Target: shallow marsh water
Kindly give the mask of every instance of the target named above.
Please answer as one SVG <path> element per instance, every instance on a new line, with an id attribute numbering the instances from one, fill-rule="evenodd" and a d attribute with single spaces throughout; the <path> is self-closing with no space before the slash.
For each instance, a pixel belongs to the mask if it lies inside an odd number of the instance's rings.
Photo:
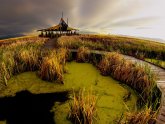
<path id="1" fill-rule="evenodd" d="M 6 96 L 15 95 L 16 92 L 21 92 L 19 91 L 27 90 L 34 94 L 47 93 L 60 92 L 68 90 L 76 90 L 80 88 L 84 88 L 87 90 L 92 89 L 97 97 L 98 97 L 97 108 L 98 117 L 99 117 L 97 122 L 100 124 L 104 124 L 115 123 L 113 119 L 119 118 L 125 112 L 134 110 L 136 107 L 136 103 L 137 97 L 135 93 L 131 89 L 126 86 L 122 85 L 117 81 L 108 76 L 107 77 L 100 75 L 100 72 L 93 65 L 86 63 L 81 63 L 71 62 L 66 64 L 67 72 L 64 76 L 64 85 L 43 81 L 37 77 L 37 72 L 26 72 L 13 77 L 9 80 L 8 84 L 8 88 L 1 93 L 1 97 Z M 66 101 L 68 102 L 62 103 L 58 102 L 54 103 L 54 108 L 52 105 L 52 109 L 51 111 L 55 113 L 54 119 L 56 123 L 56 124 L 71 123 L 66 119 L 69 108 L 69 102 L 71 101 Z M 126 102 L 124 102 L 123 97 L 130 92 L 131 92 L 131 98 Z"/>
<path id="2" fill-rule="evenodd" d="M 98 115 L 98 124 L 104 124 L 115 123 L 113 120 L 117 118 L 120 118 L 122 114 L 126 113 L 125 112 L 134 110 L 136 107 L 136 103 L 137 97 L 135 93 L 129 88 L 120 84 L 121 83 L 108 76 L 102 76 L 99 71 L 93 65 L 86 63 L 80 63 L 72 62 L 67 64 L 68 72 L 65 76 L 64 79 L 66 89 L 67 88 L 71 88 L 75 89 L 80 88 L 86 88 L 84 89 L 89 90 L 92 88 L 98 98 L 97 106 L 98 110 L 97 109 Z M 60 106 L 56 107 L 56 121 L 60 123 L 64 123 L 62 122 L 67 120 L 61 119 L 61 115 L 67 116 L 65 114 L 68 108 L 68 103 L 65 103 Z M 129 92 L 131 92 L 131 99 L 126 102 L 124 102 L 123 97 Z M 69 121 L 68 124 L 70 123 Z"/>

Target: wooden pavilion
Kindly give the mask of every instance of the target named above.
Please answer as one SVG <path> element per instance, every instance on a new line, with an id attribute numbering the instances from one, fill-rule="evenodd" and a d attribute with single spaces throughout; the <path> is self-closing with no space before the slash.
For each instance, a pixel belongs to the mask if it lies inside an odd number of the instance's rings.
<path id="1" fill-rule="evenodd" d="M 49 37 L 53 38 L 54 37 L 58 37 L 62 35 L 78 35 L 78 29 L 73 28 L 68 26 L 68 20 L 67 18 L 67 23 L 65 22 L 63 18 L 63 14 L 62 13 L 62 18 L 60 20 L 59 24 L 52 27 L 46 28 L 48 29 L 41 29 L 36 31 L 40 31 L 41 32 L 39 36 L 42 37 Z"/>

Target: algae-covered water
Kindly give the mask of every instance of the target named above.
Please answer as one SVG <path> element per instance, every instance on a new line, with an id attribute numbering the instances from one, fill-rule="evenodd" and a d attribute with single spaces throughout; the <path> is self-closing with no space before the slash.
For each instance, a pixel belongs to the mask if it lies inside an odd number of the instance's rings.
<path id="1" fill-rule="evenodd" d="M 136 103 L 137 97 L 133 91 L 129 88 L 125 86 L 123 86 L 117 81 L 108 76 L 106 77 L 101 75 L 99 71 L 93 65 L 85 63 L 80 63 L 72 62 L 67 64 L 68 69 L 68 73 L 64 76 L 65 87 L 68 88 L 72 87 L 74 89 L 81 88 L 90 89 L 92 86 L 93 91 L 95 91 L 96 95 L 98 98 L 97 107 L 98 117 L 99 117 L 97 122 L 100 124 L 106 124 L 115 123 L 114 120 L 121 117 L 125 112 L 134 110 L 136 107 Z M 59 115 L 57 116 L 56 117 L 56 121 L 60 123 L 64 123 L 62 122 L 66 120 L 61 119 L 61 115 L 62 115 L 66 116 L 64 114 L 67 109 L 67 104 L 63 104 L 56 109 L 55 115 Z M 123 97 L 129 92 L 131 92 L 131 99 L 126 102 L 124 102 Z"/>
<path id="2" fill-rule="evenodd" d="M 97 104 L 97 109 L 98 117 L 97 122 L 100 124 L 104 124 L 115 123 L 114 120 L 121 117 L 125 112 L 134 110 L 136 107 L 136 103 L 137 97 L 135 93 L 131 89 L 126 86 L 122 85 L 117 81 L 108 76 L 107 77 L 100 75 L 100 72 L 91 64 L 85 63 L 81 63 L 71 62 L 66 64 L 67 72 L 64 76 L 64 85 L 42 81 L 42 80 L 38 78 L 37 74 L 36 73 L 38 72 L 26 72 L 13 77 L 9 80 L 8 84 L 8 88 L 3 91 L 0 95 L 1 97 L 4 96 L 8 96 L 13 95 L 17 92 L 24 90 L 28 90 L 32 93 L 38 94 L 43 93 L 49 93 L 58 92 L 75 89 L 76 90 L 80 88 L 84 88 L 87 90 L 92 88 L 94 92 L 98 99 Z M 71 101 L 68 101 L 64 103 L 60 103 L 58 102 L 54 103 L 54 106 L 51 111 L 55 113 L 54 115 L 54 119 L 56 123 L 57 124 L 68 124 L 71 122 L 66 119 L 69 109 L 69 102 Z M 131 96 L 129 100 L 125 102 L 124 102 L 123 98 L 127 93 L 131 92 Z"/>

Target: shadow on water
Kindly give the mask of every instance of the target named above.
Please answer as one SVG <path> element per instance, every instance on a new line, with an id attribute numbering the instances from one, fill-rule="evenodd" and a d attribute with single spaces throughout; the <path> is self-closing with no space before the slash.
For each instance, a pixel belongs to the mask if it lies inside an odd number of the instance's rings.
<path id="1" fill-rule="evenodd" d="M 0 98 L 0 121 L 3 120 L 7 120 L 7 124 L 55 124 L 54 119 L 54 113 L 50 112 L 51 109 L 56 101 L 60 102 L 64 102 L 68 99 L 67 94 L 68 96 L 68 92 L 54 93 L 37 94 L 33 94 L 27 91 L 23 91 L 18 93 L 17 93 L 15 97 L 8 97 Z"/>

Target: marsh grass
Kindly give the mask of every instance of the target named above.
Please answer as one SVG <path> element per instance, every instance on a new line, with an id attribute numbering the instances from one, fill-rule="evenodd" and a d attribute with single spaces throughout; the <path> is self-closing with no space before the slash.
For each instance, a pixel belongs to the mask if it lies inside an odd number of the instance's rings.
<path id="1" fill-rule="evenodd" d="M 65 71 L 65 66 L 68 55 L 67 56 L 68 52 L 66 49 L 62 48 L 61 49 L 50 51 L 49 51 L 47 56 L 43 58 L 43 59 L 39 68 L 39 75 L 41 78 L 41 79 L 45 80 L 50 81 L 52 82 L 57 80 L 58 82 L 63 83 L 63 74 Z"/>
<path id="2" fill-rule="evenodd" d="M 25 36 L 23 37 L 10 38 L 8 39 L 0 40 L 0 46 L 5 46 L 12 45 L 10 44 L 21 42 L 19 43 L 28 42 L 35 42 L 43 40 L 41 41 L 45 40 L 44 41 L 48 40 L 48 38 L 40 38 L 36 36 Z"/>
<path id="3" fill-rule="evenodd" d="M 63 79 L 64 66 L 66 62 L 68 54 L 69 54 L 68 50 L 61 48 L 56 51 L 53 51 L 53 52 L 49 50 L 42 51 L 42 47 L 47 40 L 48 39 L 44 39 L 36 38 L 34 39 L 27 39 L 24 41 L 21 40 L 11 41 L 11 44 L 6 45 L 6 44 L 1 46 L 0 49 L 0 57 L 2 61 L 1 60 L 0 67 L 1 67 L 0 70 L 2 72 L 0 75 L 0 81 L 1 85 L 6 86 L 7 86 L 7 82 L 13 75 L 28 71 L 34 71 L 39 70 L 39 74 L 42 79 L 50 81 L 58 80 L 61 84 Z"/>
<path id="4" fill-rule="evenodd" d="M 124 61 L 122 60 L 124 60 L 122 56 L 119 54 L 115 52 L 111 52 L 111 53 L 106 54 L 102 60 L 100 62 L 98 66 L 101 72 L 101 74 L 106 75 L 108 75 L 112 73 L 112 72 L 117 73 L 115 72 L 118 68 L 119 70 L 119 65 L 121 65 Z"/>
<path id="5" fill-rule="evenodd" d="M 91 49 L 98 50 L 110 51 L 110 52 L 114 51 L 117 52 L 117 51 L 124 54 L 134 56 L 134 57 L 142 59 L 147 58 L 156 58 L 161 60 L 165 60 L 165 45 L 162 43 L 160 43 L 148 40 L 133 38 L 119 36 L 111 35 L 81 35 L 77 36 L 63 36 L 58 39 L 58 46 L 73 49 L 77 49 L 82 46 L 87 47 Z"/>
<path id="6" fill-rule="evenodd" d="M 57 49 L 57 55 L 59 60 L 61 64 L 66 64 L 66 61 L 68 61 L 70 55 L 70 51 L 68 49 L 64 48 L 61 48 Z"/>
<path id="7" fill-rule="evenodd" d="M 63 36 L 57 39 L 59 40 L 57 41 L 58 47 L 62 47 L 72 49 L 78 49 L 78 48 L 83 46 L 84 47 L 88 47 L 92 49 L 103 50 L 104 50 L 104 45 L 102 43 L 98 42 L 91 42 L 90 40 L 86 40 L 79 38 L 81 37 L 73 36 Z"/>
<path id="8" fill-rule="evenodd" d="M 89 62 L 90 56 L 90 52 L 89 48 L 85 47 L 80 47 L 77 52 L 77 59 L 76 57 L 77 62 Z"/>
<path id="9" fill-rule="evenodd" d="M 126 113 L 126 117 L 123 122 L 119 123 L 122 124 L 156 124 L 156 120 L 157 112 L 151 110 L 153 109 L 147 107 L 146 108 L 137 112 L 132 112 Z"/>
<path id="10" fill-rule="evenodd" d="M 3 44 L 1 44 L 0 49 L 0 60 L 1 58 L 0 67 L 0 82 L 1 86 L 0 88 L 7 85 L 8 80 L 14 75 L 22 72 L 29 71 L 33 71 L 37 69 L 38 68 L 39 56 L 41 54 L 40 51 L 41 46 L 48 40 L 46 39 L 35 38 L 37 37 L 33 38 L 29 38 L 31 39 L 26 38 L 25 41 L 23 39 L 19 40 L 20 39 L 12 41 L 13 40 L 5 41 L 7 42 L 11 42 L 8 44 L 9 43 Z M 9 45 L 6 45 L 7 44 Z"/>
<path id="11" fill-rule="evenodd" d="M 70 104 L 70 111 L 68 117 L 74 124 L 92 124 L 96 123 L 97 119 L 97 112 L 96 103 L 97 99 L 95 95 L 93 94 L 92 90 L 87 92 L 84 91 L 86 90 L 79 90 L 79 92 L 77 93 L 73 92 L 73 100 Z"/>
<path id="12" fill-rule="evenodd" d="M 11 52 L 11 51 L 8 51 L 1 53 L 0 58 L 1 58 L 0 67 L 0 73 L 1 71 L 0 76 L 0 83 L 1 85 L 0 90 L 1 88 L 1 87 L 6 86 L 7 86 L 7 82 L 13 75 L 15 71 L 16 64 L 13 55 L 14 57 L 14 53 Z"/>
<path id="13" fill-rule="evenodd" d="M 157 104 L 156 96 L 157 95 L 159 96 L 160 92 L 159 92 L 155 82 L 156 78 L 156 76 L 152 73 L 150 69 L 147 65 L 143 66 L 138 64 L 134 64 L 130 61 L 124 59 L 123 56 L 117 53 L 113 52 L 109 53 L 107 53 L 100 62 L 98 66 L 98 67 L 103 75 L 109 75 L 118 80 L 125 83 L 130 86 L 138 92 L 140 96 L 139 102 L 139 106 L 141 106 L 145 104 L 146 103 L 148 103 L 148 106 L 150 106 L 156 102 Z M 159 97 L 159 99 L 158 102 L 160 99 Z M 154 95 L 155 93 L 156 95 Z"/>
<path id="14" fill-rule="evenodd" d="M 23 49 L 19 51 L 15 54 L 15 60 L 17 64 L 18 68 L 18 73 L 28 71 L 34 71 L 38 69 L 39 61 L 39 53 L 40 51 L 36 49 L 31 48 L 29 49 Z"/>

